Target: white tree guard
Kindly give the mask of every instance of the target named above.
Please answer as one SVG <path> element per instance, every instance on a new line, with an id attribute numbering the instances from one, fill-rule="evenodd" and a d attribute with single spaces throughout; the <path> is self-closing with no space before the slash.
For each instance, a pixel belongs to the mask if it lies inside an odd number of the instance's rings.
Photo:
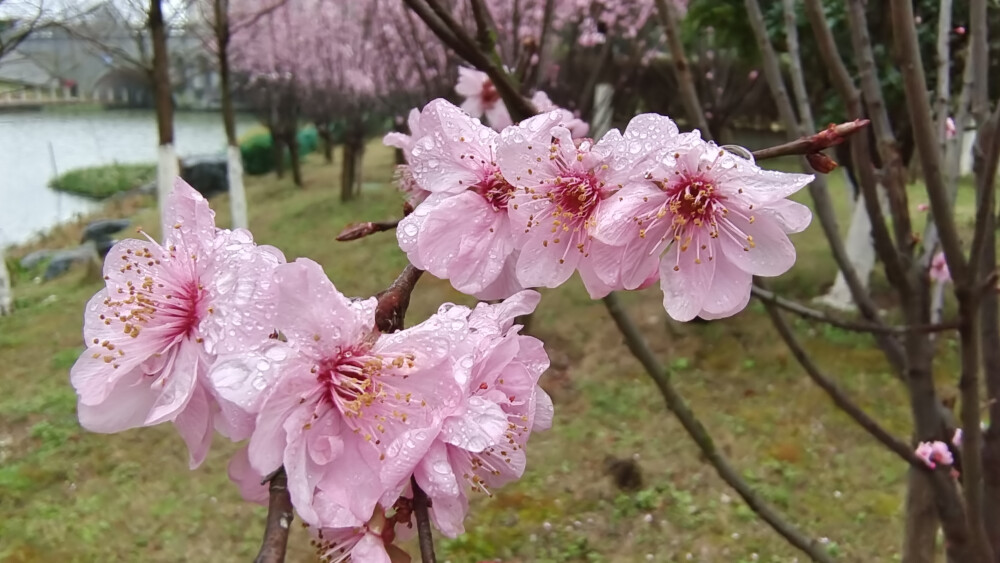
<path id="1" fill-rule="evenodd" d="M 175 178 L 179 176 L 178 162 L 175 150 L 173 144 L 159 145 L 158 152 L 157 181 L 157 194 L 158 206 L 161 216 L 161 221 L 164 221 L 163 214 L 165 212 L 167 199 L 173 189 L 173 185 Z"/>
<path id="2" fill-rule="evenodd" d="M 243 170 L 240 149 L 236 146 L 227 146 L 227 170 L 231 212 L 231 228 L 249 228 L 248 219 L 247 202 L 245 188 L 243 181 Z"/>

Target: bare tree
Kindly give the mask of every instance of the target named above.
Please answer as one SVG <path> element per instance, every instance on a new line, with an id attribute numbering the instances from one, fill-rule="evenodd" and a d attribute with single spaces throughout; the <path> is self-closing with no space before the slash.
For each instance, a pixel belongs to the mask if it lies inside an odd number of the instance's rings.
<path id="1" fill-rule="evenodd" d="M 15 2 L 11 0 L 0 0 L 0 13 L 10 7 L 18 8 L 16 12 L 12 12 L 15 16 L 0 21 L 0 60 L 13 51 L 33 33 L 43 25 L 44 4 L 43 0 L 38 0 L 37 5 L 29 2 Z"/>
<path id="2" fill-rule="evenodd" d="M 241 154 L 236 135 L 235 116 L 233 105 L 230 67 L 228 50 L 231 36 L 230 13 L 230 0 L 212 0 L 213 14 L 213 27 L 220 82 L 221 110 L 227 141 L 227 178 L 231 209 L 231 224 L 233 228 L 248 228 L 248 223 L 246 195 L 243 180 L 243 170 Z"/>
<path id="3" fill-rule="evenodd" d="M 166 209 L 166 200 L 173 187 L 173 181 L 179 174 L 179 166 L 174 145 L 173 115 L 174 111 L 170 78 L 167 39 L 167 29 L 164 19 L 161 0 L 150 0 L 146 24 L 150 33 L 153 53 L 152 62 L 153 92 L 154 90 L 158 137 L 157 190 L 159 207 L 162 215 Z"/>

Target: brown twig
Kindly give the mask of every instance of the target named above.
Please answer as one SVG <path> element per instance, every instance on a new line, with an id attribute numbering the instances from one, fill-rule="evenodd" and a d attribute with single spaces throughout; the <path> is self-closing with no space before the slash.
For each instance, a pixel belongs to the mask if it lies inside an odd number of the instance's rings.
<path id="1" fill-rule="evenodd" d="M 436 563 L 433 539 L 429 514 L 430 501 L 426 494 L 418 485 L 415 478 L 411 477 L 411 486 L 413 494 L 413 510 L 417 523 L 418 538 L 420 549 L 422 563 Z"/>
<path id="2" fill-rule="evenodd" d="M 404 318 L 409 304 L 410 296 L 423 271 L 410 264 L 408 264 L 393 283 L 385 290 L 377 294 L 378 302 L 375 315 L 375 322 L 378 329 L 383 333 L 395 332 L 403 328 Z"/>
<path id="3" fill-rule="evenodd" d="M 820 388 L 824 390 L 837 407 L 846 413 L 860 426 L 888 449 L 914 467 L 926 470 L 929 468 L 915 454 L 913 449 L 887 431 L 848 396 L 846 392 L 842 389 L 816 365 L 796 337 L 774 303 L 765 300 L 765 307 L 774 327 L 806 373 Z"/>
<path id="4" fill-rule="evenodd" d="M 860 83 L 869 116 L 873 121 L 873 131 L 877 140 L 877 149 L 883 163 L 883 180 L 891 209 L 899 254 L 909 257 L 912 247 L 910 243 L 910 235 L 913 231 L 909 214 L 905 181 L 905 168 L 890 121 L 875 63 L 874 54 L 868 30 L 868 25 L 864 4 L 857 0 L 851 0 L 847 13 L 854 51 L 860 75 Z M 870 155 L 863 155 L 864 162 L 870 162 Z M 887 258 L 881 250 L 883 261 Z M 904 286 L 900 286 L 902 290 L 909 290 Z M 893 283 L 899 285 L 898 280 Z"/>
<path id="5" fill-rule="evenodd" d="M 347 225 L 335 239 L 339 241 L 351 241 L 363 238 L 369 235 L 395 229 L 400 221 L 399 219 L 393 221 L 371 222 L 372 221 Z"/>
<path id="6" fill-rule="evenodd" d="M 962 422 L 973 426 L 964 429 L 966 446 L 963 453 L 965 474 L 963 489 L 969 541 L 961 560 L 972 563 L 992 561 L 992 549 L 986 536 L 982 500 L 983 494 L 978 403 L 979 348 L 978 343 L 978 300 L 968 294 L 971 284 L 969 264 L 963 255 L 961 241 L 947 188 L 944 183 L 941 164 L 941 156 L 933 123 L 917 35 L 912 3 L 907 0 L 892 0 L 890 4 L 895 41 L 902 71 L 907 105 L 933 216 L 937 226 L 946 261 L 955 284 L 960 314 L 965 322 L 960 330 L 962 375 L 960 383 L 963 405 Z"/>
<path id="7" fill-rule="evenodd" d="M 832 201 L 823 176 L 819 176 L 809 186 L 809 192 L 813 199 L 815 212 L 837 265 L 843 274 L 853 299 L 862 315 L 870 322 L 882 323 L 877 306 L 859 276 L 844 246 Z M 764 74 L 789 137 L 806 133 L 796 119 L 784 82 L 780 62 L 769 37 L 761 8 L 757 0 L 745 0 L 750 24 L 763 58 Z M 902 373 L 906 365 L 905 353 L 897 339 L 885 334 L 876 334 L 876 341 L 897 373 Z"/>
<path id="8" fill-rule="evenodd" d="M 672 0 L 656 0 L 656 6 L 658 15 L 668 40 L 670 54 L 679 88 L 681 97 L 690 126 L 701 130 L 703 136 L 707 138 L 712 135 L 701 104 L 684 48 L 675 11 Z"/>
<path id="9" fill-rule="evenodd" d="M 778 296 L 773 292 L 755 284 L 752 288 L 752 294 L 766 304 L 771 304 L 804 318 L 831 325 L 846 330 L 857 332 L 889 334 L 903 334 L 909 332 L 919 332 L 928 333 L 949 331 L 959 329 L 961 321 L 949 321 L 930 324 L 908 326 L 896 326 L 859 321 L 844 320 L 833 317 L 822 311 L 808 307 L 797 302 Z"/>
<path id="10" fill-rule="evenodd" d="M 520 88 L 499 64 L 499 59 L 495 51 L 487 54 L 479 50 L 475 41 L 445 7 L 436 0 L 403 0 L 406 4 L 428 27 L 440 39 L 457 54 L 479 70 L 487 74 L 505 103 L 511 117 L 515 122 L 520 121 L 537 113 L 532 104 L 520 94 Z"/>
<path id="11" fill-rule="evenodd" d="M 287 475 L 282 467 L 271 476 L 269 490 L 270 494 L 265 532 L 262 544 L 254 563 L 284 563 L 290 527 L 293 519 L 293 509 L 287 486 Z"/>
<path id="12" fill-rule="evenodd" d="M 628 315 L 614 292 L 603 299 L 607 309 L 623 336 L 627 346 L 653 380 L 664 399 L 668 408 L 679 420 L 686 431 L 721 478 L 740 495 L 750 508 L 774 530 L 791 544 L 802 551 L 815 561 L 823 563 L 833 563 L 833 559 L 818 542 L 809 538 L 787 521 L 760 497 L 716 447 L 711 437 L 687 404 L 683 397 L 672 384 L 670 376 L 649 348 L 639 329 Z"/>
<path id="13" fill-rule="evenodd" d="M 838 145 L 844 142 L 846 138 L 868 126 L 870 122 L 866 119 L 856 119 L 856 120 L 838 124 L 831 124 L 824 130 L 811 135 L 801 137 L 797 140 L 752 152 L 755 160 L 764 160 L 792 155 L 806 155 L 819 152 L 824 149 Z"/>
<path id="14" fill-rule="evenodd" d="M 962 252 L 962 245 L 951 203 L 943 178 L 940 152 L 932 118 L 924 70 L 919 47 L 912 3 L 907 0 L 892 0 L 891 7 L 894 35 L 902 72 L 907 106 L 917 150 L 923 168 L 924 178 L 933 219 L 937 226 L 942 247 L 950 272 L 957 286 L 966 280 L 968 265 Z"/>

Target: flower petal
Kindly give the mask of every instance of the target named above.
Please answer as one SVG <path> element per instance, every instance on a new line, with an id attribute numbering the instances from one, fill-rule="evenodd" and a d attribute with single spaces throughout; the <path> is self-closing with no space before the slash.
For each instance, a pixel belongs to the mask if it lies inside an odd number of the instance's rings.
<path id="1" fill-rule="evenodd" d="M 752 275 L 731 264 L 725 257 L 714 260 L 716 268 L 708 294 L 702 305 L 703 309 L 699 315 L 706 319 L 714 319 L 727 317 L 737 314 L 745 308 L 749 301 L 751 293 Z"/>
<path id="2" fill-rule="evenodd" d="M 727 259 L 744 271 L 753 275 L 768 276 L 775 276 L 783 274 L 794 264 L 796 256 L 795 248 L 777 222 L 769 216 L 761 215 L 756 217 L 753 224 L 738 213 L 730 213 L 727 219 L 732 226 L 728 231 L 720 233 L 719 239 L 721 248 Z M 743 233 L 753 238 L 753 245 L 744 240 Z"/>
<path id="3" fill-rule="evenodd" d="M 715 275 L 716 263 L 719 257 L 710 260 L 702 259 L 700 264 L 695 262 L 696 254 L 693 248 L 681 252 L 679 244 L 674 243 L 664 256 L 660 263 L 660 276 L 664 307 L 670 317 L 676 320 L 684 322 L 692 320 L 702 309 Z"/>

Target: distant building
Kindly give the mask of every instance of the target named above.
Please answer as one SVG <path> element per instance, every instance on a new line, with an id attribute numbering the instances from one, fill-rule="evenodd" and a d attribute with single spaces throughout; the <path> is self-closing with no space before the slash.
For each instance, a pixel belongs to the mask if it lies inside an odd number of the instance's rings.
<path id="1" fill-rule="evenodd" d="M 9 54 L 0 59 L 0 101 L 43 99 L 73 99 L 127 107 L 151 107 L 154 100 L 149 72 L 152 50 L 145 29 L 136 29 L 109 3 L 80 21 L 64 27 L 51 27 L 36 31 Z M 179 108 L 216 108 L 220 101 L 218 76 L 211 54 L 200 37 L 186 29 L 172 29 L 168 39 L 174 100 Z"/>

